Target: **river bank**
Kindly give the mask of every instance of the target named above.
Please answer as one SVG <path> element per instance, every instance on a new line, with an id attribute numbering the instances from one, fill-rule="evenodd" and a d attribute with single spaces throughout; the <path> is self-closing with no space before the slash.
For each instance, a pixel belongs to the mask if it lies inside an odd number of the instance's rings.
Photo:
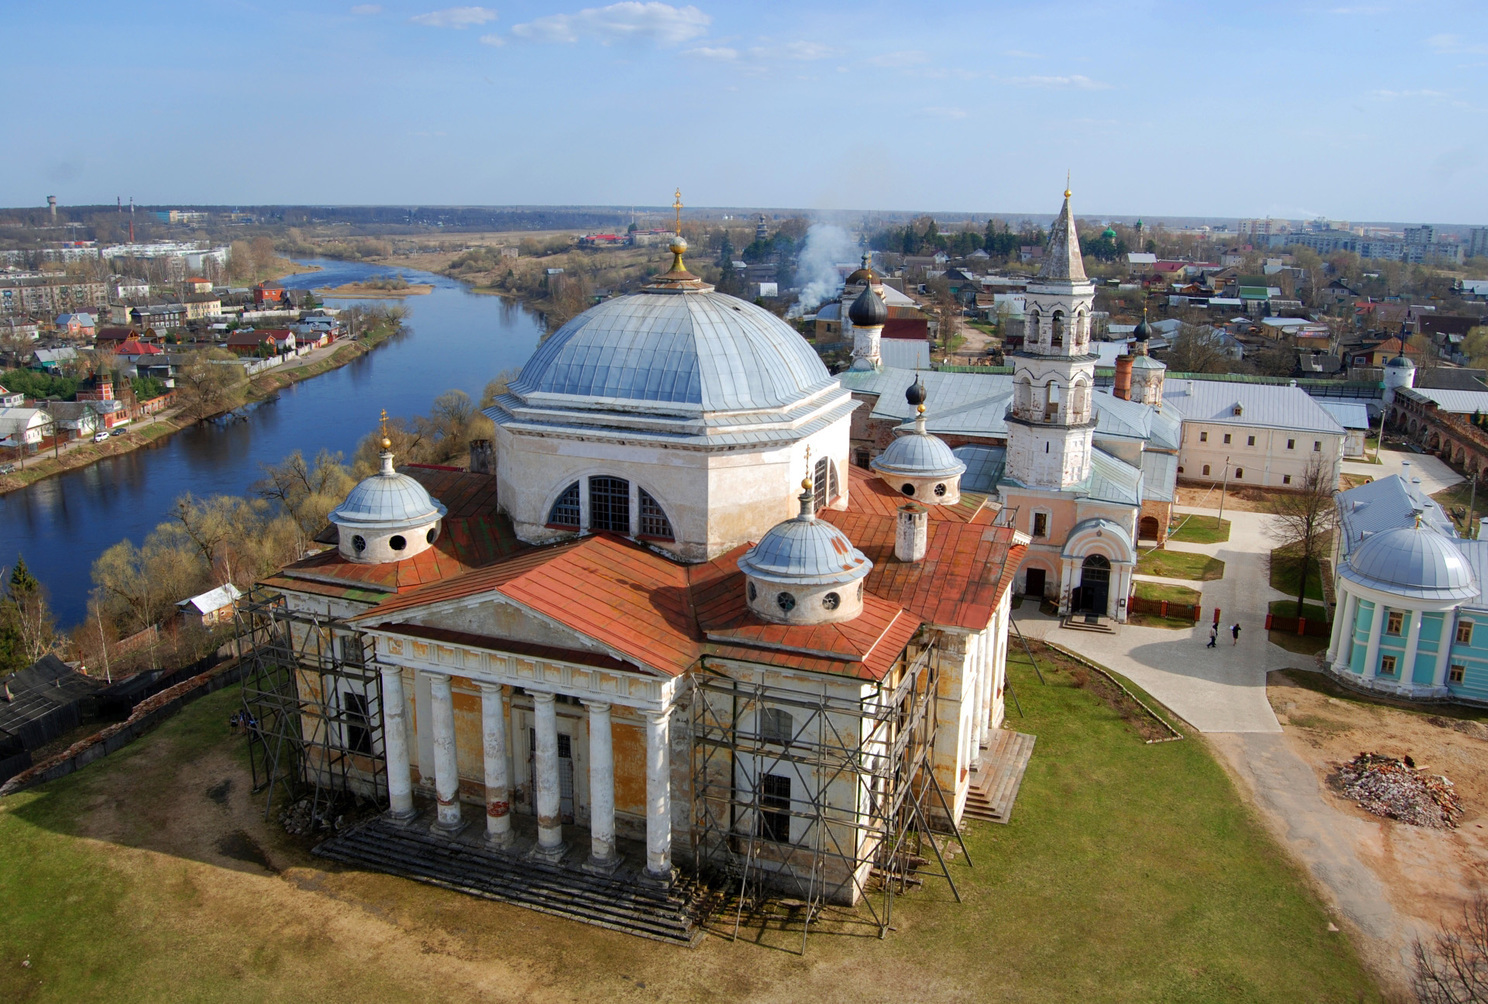
<path id="1" fill-rule="evenodd" d="M 400 299 L 408 296 L 432 294 L 434 288 L 433 284 L 407 284 L 403 286 L 390 288 L 373 283 L 348 283 L 340 286 L 315 288 L 314 292 L 323 298 L 350 299 Z"/>
<path id="2" fill-rule="evenodd" d="M 38 455 L 10 475 L 0 475 L 0 496 L 17 491 L 44 479 L 75 470 L 155 444 L 164 438 L 198 423 L 178 416 L 175 409 L 167 409 L 152 417 L 148 424 L 126 426 L 124 434 L 100 443 L 84 440 L 65 445 L 63 454 L 49 457 Z M 285 388 L 347 365 L 369 352 L 401 330 L 401 323 L 375 325 L 358 340 L 343 340 L 304 356 L 296 365 L 279 367 L 247 379 L 243 405 L 264 401 Z"/>

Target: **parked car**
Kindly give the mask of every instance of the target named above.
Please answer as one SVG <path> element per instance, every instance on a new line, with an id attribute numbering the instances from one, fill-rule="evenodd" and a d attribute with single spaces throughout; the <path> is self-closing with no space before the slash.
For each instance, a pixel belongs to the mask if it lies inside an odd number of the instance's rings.
<path id="1" fill-rule="evenodd" d="M 0 463 L 0 475 L 8 475 L 15 472 L 15 465 L 11 463 Z"/>
<path id="2" fill-rule="evenodd" d="M 101 430 L 94 434 L 93 441 L 96 443 L 106 442 L 110 436 L 107 430 Z"/>
<path id="3" fill-rule="evenodd" d="M 126 431 L 126 429 L 122 427 L 111 429 L 108 435 L 117 437 L 123 435 Z"/>

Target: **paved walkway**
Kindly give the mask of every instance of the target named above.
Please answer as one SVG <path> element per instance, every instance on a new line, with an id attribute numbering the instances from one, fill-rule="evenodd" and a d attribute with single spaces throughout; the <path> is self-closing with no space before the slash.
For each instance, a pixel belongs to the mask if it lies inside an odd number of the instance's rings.
<path id="1" fill-rule="evenodd" d="M 1421 487 L 1428 496 L 1466 480 L 1439 458 L 1432 455 L 1385 449 L 1380 454 L 1381 465 L 1353 461 L 1344 461 L 1343 470 L 1347 474 L 1368 476 L 1376 479 L 1394 474 L 1405 473 L 1404 462 L 1410 462 L 1410 476 L 1421 478 Z"/>
<path id="2" fill-rule="evenodd" d="M 1307 666 L 1307 659 L 1269 644 L 1264 627 L 1269 600 L 1286 598 L 1269 587 L 1268 555 L 1275 542 L 1265 533 L 1269 517 L 1259 513 L 1226 511 L 1232 525 L 1230 541 L 1216 544 L 1168 543 L 1168 550 L 1204 553 L 1227 562 L 1223 579 L 1206 582 L 1152 578 L 1202 588 L 1204 613 L 1200 624 L 1188 630 L 1121 625 L 1115 635 L 1064 628 L 1027 603 L 1016 615 L 1025 634 L 1046 638 L 1128 677 L 1201 732 L 1281 732 L 1281 728 L 1266 698 L 1266 673 L 1272 669 Z M 1220 608 L 1222 629 L 1216 650 L 1205 648 L 1214 607 Z M 1242 628 L 1238 644 L 1233 644 L 1228 627 L 1238 621 Z M 1178 510 L 1213 514 L 1213 510 Z"/>

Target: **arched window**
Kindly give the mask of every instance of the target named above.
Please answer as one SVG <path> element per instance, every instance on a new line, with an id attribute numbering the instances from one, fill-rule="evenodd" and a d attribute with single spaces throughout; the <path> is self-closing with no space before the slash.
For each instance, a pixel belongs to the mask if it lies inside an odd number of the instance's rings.
<path id="1" fill-rule="evenodd" d="M 1052 347 L 1062 347 L 1065 333 L 1065 318 L 1063 312 L 1056 310 L 1053 315 L 1051 343 Z"/>
<path id="2" fill-rule="evenodd" d="M 1037 309 L 1028 310 L 1025 325 L 1025 344 L 1032 344 L 1041 340 L 1040 322 L 1041 316 Z"/>
<path id="3" fill-rule="evenodd" d="M 630 515 L 629 482 L 623 479 L 605 476 L 589 478 L 590 512 L 589 527 L 593 530 L 604 530 L 622 534 L 630 534 Z"/>
<path id="4" fill-rule="evenodd" d="M 760 736 L 763 741 L 785 744 L 790 744 L 794 734 L 793 718 L 789 712 L 776 708 L 764 708 L 760 715 Z"/>
<path id="5" fill-rule="evenodd" d="M 552 526 L 578 529 L 580 525 L 580 485 L 576 482 L 565 489 L 555 502 L 550 513 L 548 524 Z"/>
<path id="6" fill-rule="evenodd" d="M 818 460 L 814 468 L 813 478 L 814 509 L 821 510 L 840 495 L 836 466 L 824 457 Z"/>
<path id="7" fill-rule="evenodd" d="M 1054 421 L 1058 413 L 1060 398 L 1059 386 L 1054 380 L 1050 380 L 1046 386 L 1045 410 L 1044 421 Z"/>
<path id="8" fill-rule="evenodd" d="M 643 488 L 638 488 L 639 510 L 639 536 L 669 541 L 675 540 L 674 533 L 668 518 L 657 500 Z"/>

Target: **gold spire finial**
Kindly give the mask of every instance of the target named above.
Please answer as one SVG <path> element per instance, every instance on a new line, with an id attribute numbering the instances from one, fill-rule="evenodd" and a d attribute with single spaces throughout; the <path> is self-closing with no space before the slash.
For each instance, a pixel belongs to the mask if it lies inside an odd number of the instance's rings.
<path id="1" fill-rule="evenodd" d="M 381 410 L 380 421 L 381 435 L 382 433 L 381 446 L 383 450 L 390 450 L 392 444 L 387 432 L 387 414 L 385 408 Z"/>
<path id="2" fill-rule="evenodd" d="M 681 236 L 681 227 L 680 216 L 683 206 L 680 193 L 680 186 L 675 191 L 675 199 L 673 206 L 675 213 L 675 231 L 677 235 Z"/>
<path id="3" fill-rule="evenodd" d="M 1069 199 L 1072 193 L 1070 187 L 1070 170 L 1067 168 L 1066 190 L 1064 192 L 1065 199 Z"/>

